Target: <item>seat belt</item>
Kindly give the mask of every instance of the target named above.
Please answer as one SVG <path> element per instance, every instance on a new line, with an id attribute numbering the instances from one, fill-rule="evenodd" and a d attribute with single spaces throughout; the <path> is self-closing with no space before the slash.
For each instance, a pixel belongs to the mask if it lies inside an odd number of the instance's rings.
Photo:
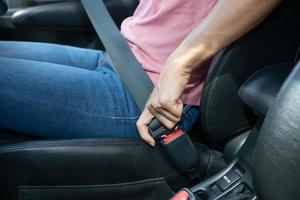
<path id="1" fill-rule="evenodd" d="M 150 79 L 134 55 L 114 22 L 105 5 L 103 0 L 81 0 L 82 4 L 90 19 L 110 58 L 114 69 L 119 75 L 125 85 L 133 97 L 137 105 L 141 112 L 144 110 L 147 101 L 153 90 L 154 86 Z M 199 164 L 199 158 L 196 150 L 188 135 L 184 132 L 182 128 L 178 128 L 170 130 L 165 127 L 155 118 L 148 126 L 149 132 L 155 140 L 159 140 L 161 145 L 163 146 L 168 156 L 174 164 L 180 171 L 188 174 L 194 176 L 195 167 Z M 186 110 L 188 106 L 183 109 Z"/>
<path id="2" fill-rule="evenodd" d="M 123 82 L 127 87 L 134 99 L 140 111 L 143 111 L 146 103 L 154 87 L 151 81 L 137 60 L 126 42 L 120 33 L 119 30 L 111 17 L 102 0 L 81 0 L 82 3 L 94 27 L 104 46 L 110 57 L 116 72 L 118 73 L 121 78 Z"/>

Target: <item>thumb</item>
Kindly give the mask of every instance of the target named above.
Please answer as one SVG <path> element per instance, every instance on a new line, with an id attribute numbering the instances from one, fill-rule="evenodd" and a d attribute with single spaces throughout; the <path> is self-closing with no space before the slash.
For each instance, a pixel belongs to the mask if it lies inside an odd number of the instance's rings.
<path id="1" fill-rule="evenodd" d="M 155 141 L 151 136 L 148 131 L 148 125 L 154 117 L 154 115 L 147 109 L 149 108 L 145 108 L 145 109 L 142 113 L 136 124 L 140 135 L 143 140 L 149 144 L 154 147 L 155 145 Z"/>

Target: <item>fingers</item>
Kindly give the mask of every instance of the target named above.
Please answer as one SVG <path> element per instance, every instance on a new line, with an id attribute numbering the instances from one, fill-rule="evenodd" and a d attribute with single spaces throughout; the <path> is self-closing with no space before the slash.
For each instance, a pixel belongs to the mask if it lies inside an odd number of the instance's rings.
<path id="1" fill-rule="evenodd" d="M 164 108 L 155 108 L 151 106 L 152 107 L 149 107 L 150 112 L 156 116 L 157 115 L 161 115 L 171 121 L 177 123 L 181 118 L 181 114 L 179 114 L 175 113 L 175 114 L 169 111 Z M 177 111 L 178 110 L 174 111 L 177 112 Z"/>
<path id="2" fill-rule="evenodd" d="M 178 119 L 169 113 L 165 111 L 164 112 L 163 114 L 160 110 L 154 110 L 151 106 L 149 109 L 151 113 L 153 113 L 156 118 L 165 126 L 169 129 L 175 128 L 174 127 L 178 122 L 181 119 Z"/>
<path id="3" fill-rule="evenodd" d="M 159 96 L 157 91 L 154 91 L 148 103 L 147 107 L 152 114 L 164 125 L 168 128 L 170 129 L 174 128 L 174 127 L 181 119 L 183 109 L 183 105 L 182 101 L 178 101 L 164 100 L 164 99 L 161 94 Z"/>
<path id="4" fill-rule="evenodd" d="M 148 125 L 154 117 L 154 116 L 146 107 L 145 109 L 142 113 L 136 124 L 137 127 L 140 135 L 143 140 L 152 146 L 155 146 L 155 141 L 151 136 L 148 131 Z"/>

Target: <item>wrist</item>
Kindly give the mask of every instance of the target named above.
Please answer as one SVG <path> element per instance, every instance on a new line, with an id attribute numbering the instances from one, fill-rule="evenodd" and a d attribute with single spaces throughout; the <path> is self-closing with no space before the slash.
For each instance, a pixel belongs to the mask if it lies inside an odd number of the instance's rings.
<path id="1" fill-rule="evenodd" d="M 189 74 L 196 68 L 209 59 L 216 53 L 215 48 L 213 44 L 201 43 L 195 47 L 185 47 L 184 44 L 179 47 L 171 54 L 167 60 L 166 65 L 171 67 L 175 70 L 181 71 Z"/>

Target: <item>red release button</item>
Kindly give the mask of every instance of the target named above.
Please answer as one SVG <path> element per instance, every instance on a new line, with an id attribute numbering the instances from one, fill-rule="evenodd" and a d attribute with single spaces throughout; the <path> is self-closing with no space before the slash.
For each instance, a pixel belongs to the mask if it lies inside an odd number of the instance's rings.
<path id="1" fill-rule="evenodd" d="M 180 191 L 176 194 L 175 195 L 171 200 L 189 200 L 189 196 L 188 192 L 187 192 L 183 190 L 181 191 Z"/>
<path id="2" fill-rule="evenodd" d="M 174 140 L 184 134 L 184 133 L 183 129 L 179 129 L 177 130 L 173 133 L 170 134 L 163 138 L 163 142 L 166 143 L 172 142 Z"/>

